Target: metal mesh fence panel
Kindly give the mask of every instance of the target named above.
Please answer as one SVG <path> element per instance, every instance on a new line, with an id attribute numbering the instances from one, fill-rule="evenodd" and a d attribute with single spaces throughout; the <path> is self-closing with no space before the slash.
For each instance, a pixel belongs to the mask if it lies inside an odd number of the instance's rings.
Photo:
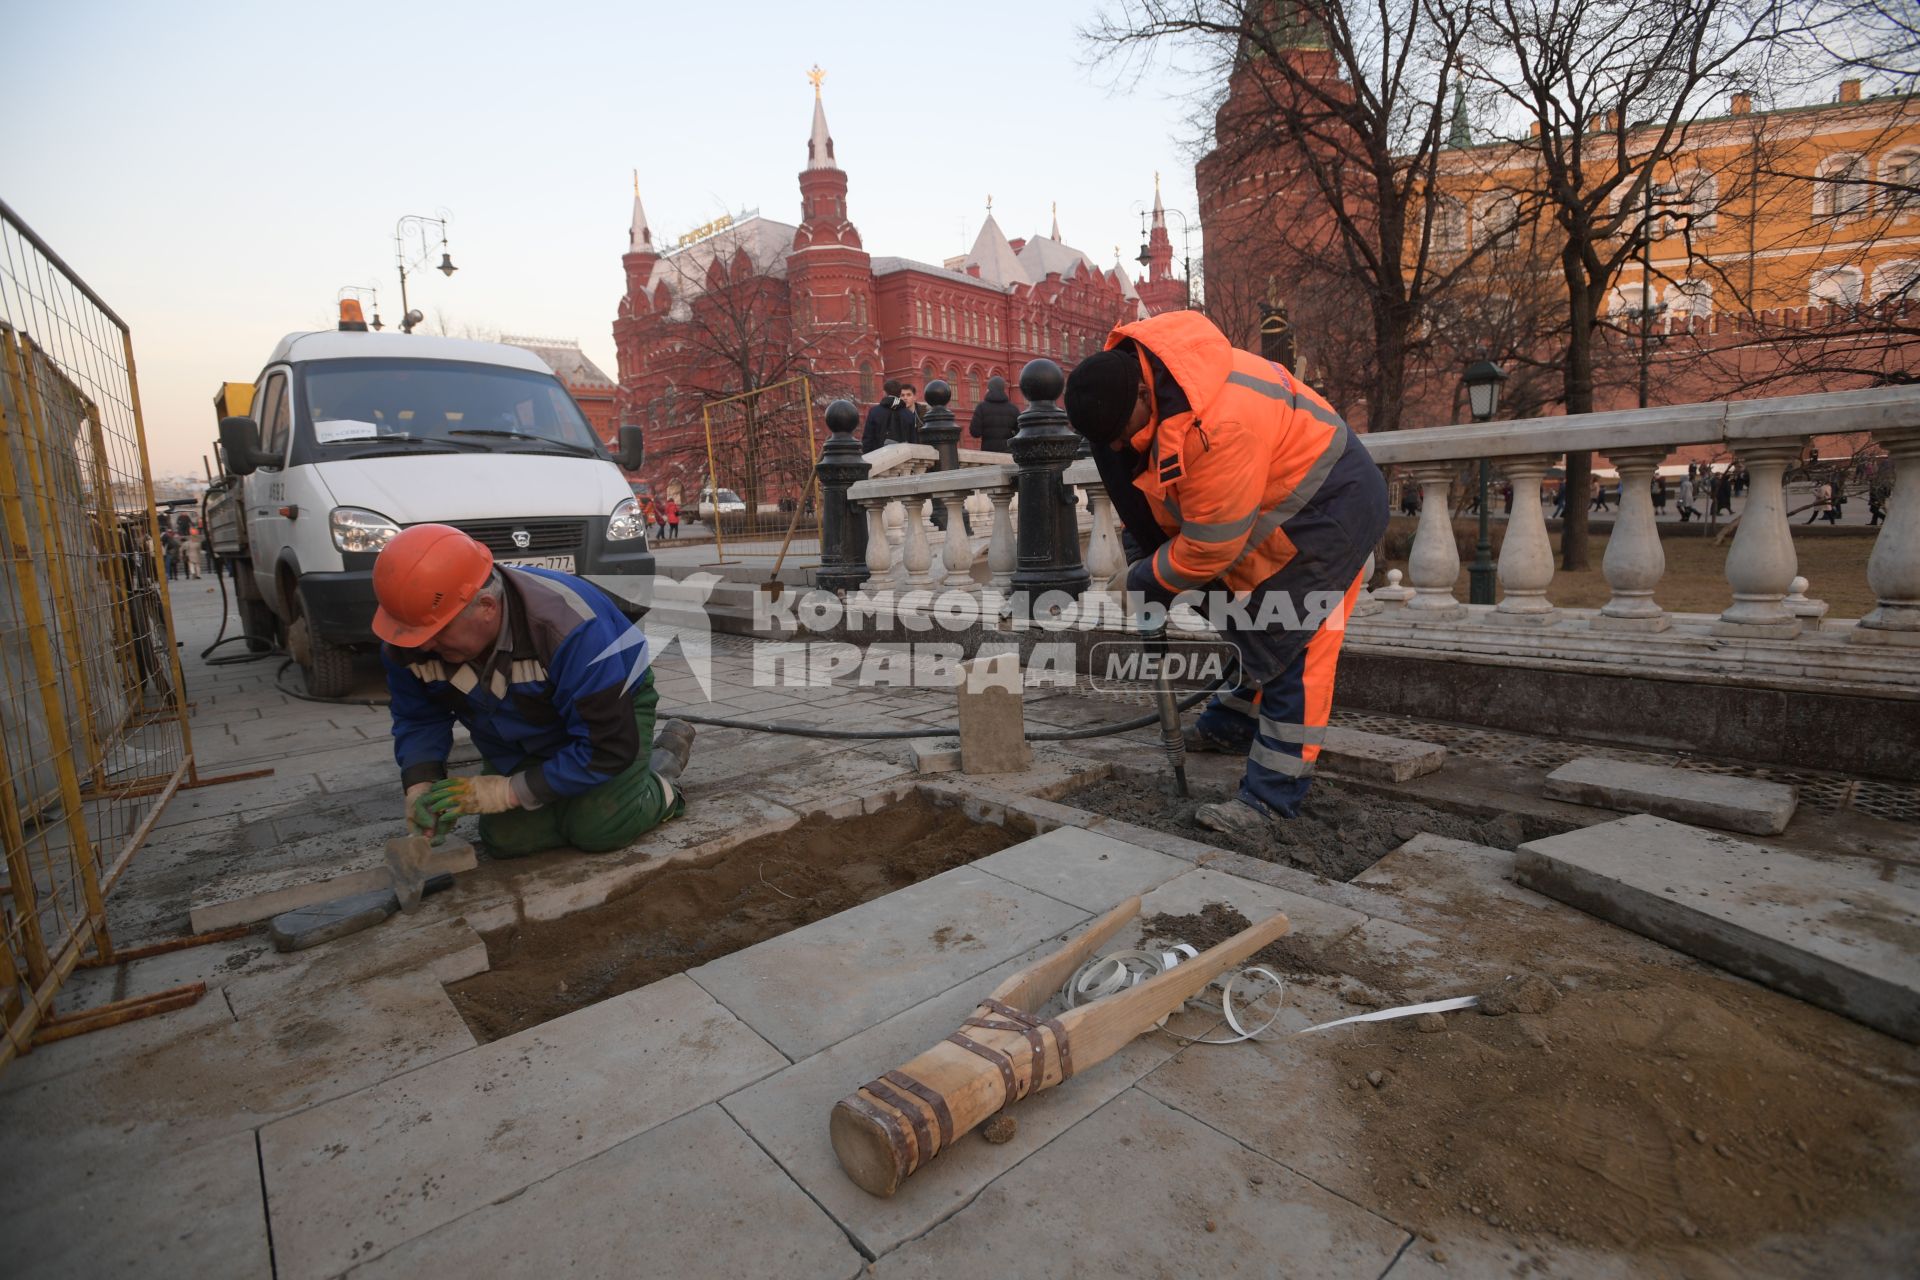
<path id="1" fill-rule="evenodd" d="M 798 377 L 747 393 L 711 400 L 702 405 L 706 477 L 698 494 L 682 498 L 683 521 L 691 516 L 713 531 L 723 554 L 775 551 L 787 544 L 794 553 L 818 554 L 818 501 L 812 470 L 827 432 L 812 400 L 810 379 Z"/>
<path id="2" fill-rule="evenodd" d="M 0 203 L 0 562 L 0 831 L 5 848 L 4 945 L 0 947 L 0 1066 L 29 1047 L 61 984 L 86 953 L 112 958 L 105 899 L 172 794 L 191 773 L 191 747 L 165 577 L 158 569 L 159 537 L 129 329 L 4 203 Z"/>

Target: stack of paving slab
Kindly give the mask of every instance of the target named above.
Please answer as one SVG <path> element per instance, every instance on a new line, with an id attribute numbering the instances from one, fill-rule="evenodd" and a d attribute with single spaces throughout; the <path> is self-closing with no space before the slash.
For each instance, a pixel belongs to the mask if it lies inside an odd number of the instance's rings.
<path id="1" fill-rule="evenodd" d="M 1658 765 L 1582 756 L 1548 775 L 1546 791 L 1556 799 L 1632 812 L 1633 816 L 1525 844 L 1515 858 L 1517 882 L 1717 966 L 1905 1039 L 1920 1042 L 1920 892 L 1871 877 L 1848 862 L 1814 857 L 1737 840 L 1701 826 L 1765 836 L 1783 833 L 1797 808 L 1797 790 L 1789 785 Z"/>

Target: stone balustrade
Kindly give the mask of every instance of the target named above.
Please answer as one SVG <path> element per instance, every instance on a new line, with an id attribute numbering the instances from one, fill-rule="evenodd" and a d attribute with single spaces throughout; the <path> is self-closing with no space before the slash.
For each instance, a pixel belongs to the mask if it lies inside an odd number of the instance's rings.
<path id="1" fill-rule="evenodd" d="M 1920 663 L 1886 645 L 1920 647 L 1920 386 L 1443 427 L 1361 437 L 1377 463 L 1403 468 L 1425 497 L 1406 570 L 1361 597 L 1349 641 L 1376 648 L 1504 655 L 1520 661 L 1658 663 L 1669 669 L 1843 682 L 1856 678 L 1920 689 Z M 1025 459 L 1017 436 L 1013 456 L 960 450 L 955 470 L 935 470 L 935 449 L 897 444 L 865 456 L 871 474 L 845 488 L 847 506 L 864 525 L 864 570 L 853 577 L 868 590 L 956 589 L 1032 595 L 1062 590 L 1081 599 L 1080 615 L 1123 625 L 1124 556 L 1116 514 L 1091 458 L 1072 458 L 1048 396 Z M 1810 436 L 1870 432 L 1895 460 L 1895 486 L 1866 569 L 1878 605 L 1859 620 L 1833 618 L 1799 573 L 1782 485 Z M 1666 559 L 1652 503 L 1651 483 L 1663 461 L 1684 445 L 1712 445 L 1745 464 L 1750 484 L 1727 557 L 1728 599 L 1719 613 L 1672 615 L 1659 600 Z M 1564 608 L 1552 599 L 1557 559 L 1544 514 L 1541 486 L 1548 471 L 1568 450 L 1604 453 L 1620 474 L 1620 502 L 1601 567 L 1611 595 L 1599 609 Z M 1515 492 L 1497 567 L 1502 596 L 1495 605 L 1467 605 L 1454 596 L 1461 563 L 1450 518 L 1449 487 L 1465 464 L 1485 456 Z M 1048 511 L 1048 529 L 1022 529 L 1022 502 Z M 972 537 L 957 533 L 962 510 L 972 513 Z M 1033 390 L 1057 392 L 1057 382 L 1038 375 Z M 945 531 L 934 527 L 935 507 L 945 512 Z"/>
<path id="2" fill-rule="evenodd" d="M 1868 565 L 1868 581 L 1880 603 L 1845 636 L 1855 643 L 1920 645 L 1920 386 L 1868 390 L 1431 428 L 1362 438 L 1377 463 L 1404 466 L 1423 492 L 1423 505 L 1404 580 L 1380 595 L 1410 622 L 1578 627 L 1599 632 L 1667 632 L 1675 622 L 1656 600 L 1665 562 L 1650 489 L 1659 465 L 1679 446 L 1708 444 L 1728 452 L 1745 466 L 1750 485 L 1726 564 L 1730 601 L 1721 613 L 1704 624 L 1706 634 L 1735 639 L 1791 639 L 1821 621 L 1817 600 L 1788 601 L 1799 575 L 1784 496 L 1784 475 L 1799 459 L 1810 436 L 1870 432 L 1895 460 L 1896 486 Z M 1556 560 L 1542 511 L 1542 480 L 1551 465 L 1570 450 L 1603 453 L 1620 471 L 1620 504 L 1601 569 L 1612 596 L 1598 612 L 1558 610 L 1549 600 Z M 1489 458 L 1515 492 L 1497 573 L 1505 596 L 1495 607 L 1468 608 L 1453 597 L 1460 564 L 1450 520 L 1449 486 L 1463 464 L 1482 457 Z"/>

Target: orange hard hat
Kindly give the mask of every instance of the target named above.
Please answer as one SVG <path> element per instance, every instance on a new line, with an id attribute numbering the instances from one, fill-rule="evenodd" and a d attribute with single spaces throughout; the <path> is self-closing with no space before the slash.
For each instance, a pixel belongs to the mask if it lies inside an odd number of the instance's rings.
<path id="1" fill-rule="evenodd" d="M 464 532 L 447 525 L 429 523 L 405 528 L 378 554 L 371 578 L 379 604 L 371 626 L 376 635 L 397 647 L 421 647 L 458 615 L 487 581 L 494 565 L 491 551 Z"/>

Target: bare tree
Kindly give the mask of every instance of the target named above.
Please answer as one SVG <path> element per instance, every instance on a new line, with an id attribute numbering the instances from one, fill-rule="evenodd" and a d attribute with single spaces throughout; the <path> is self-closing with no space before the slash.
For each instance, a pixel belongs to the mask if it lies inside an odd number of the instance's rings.
<path id="1" fill-rule="evenodd" d="M 1530 124 L 1532 137 L 1517 144 L 1532 171 L 1514 191 L 1554 227 L 1567 315 L 1561 369 L 1564 407 L 1570 415 L 1594 409 L 1596 336 L 1620 271 L 1638 256 L 1663 213 L 1649 196 L 1658 171 L 1669 168 L 1688 145 L 1689 129 L 1721 95 L 1783 75 L 1808 24 L 1779 0 L 1484 0 L 1472 25 L 1473 37 L 1462 49 L 1466 71 L 1487 98 Z M 1562 533 L 1562 565 L 1571 571 L 1588 567 L 1586 504 L 1570 500 Z M 1590 455 L 1569 453 L 1565 481 L 1576 499 L 1589 485 Z"/>
<path id="2" fill-rule="evenodd" d="M 1197 53 L 1226 89 L 1212 124 L 1213 164 L 1226 189 L 1207 224 L 1208 306 L 1230 334 L 1245 333 L 1257 316 L 1257 302 L 1283 302 L 1298 314 L 1332 294 L 1367 319 L 1365 399 L 1370 430 L 1393 430 L 1402 423 L 1408 370 L 1422 348 L 1425 314 L 1455 281 L 1472 274 L 1478 253 L 1450 241 L 1441 206 L 1427 198 L 1437 183 L 1441 155 L 1456 139 L 1450 99 L 1471 13 L 1464 0 L 1121 0 L 1082 33 L 1094 55 L 1125 64 L 1157 56 Z M 1276 164 L 1283 168 L 1285 191 L 1270 190 Z"/>
<path id="3" fill-rule="evenodd" d="M 728 401 L 715 428 L 713 462 L 727 474 L 708 479 L 716 491 L 728 476 L 737 480 L 750 522 L 766 489 L 798 484 L 808 462 L 803 409 L 796 394 L 769 405 L 756 393 L 808 374 L 817 394 L 839 395 L 849 390 L 836 372 L 815 370 L 821 353 L 820 328 L 795 323 L 785 282 L 774 274 L 774 260 L 758 261 L 746 246 L 723 234 L 708 245 L 664 259 L 664 280 L 673 297 L 665 337 L 655 348 L 672 352 L 672 403 L 659 407 L 689 427 L 700 423 L 702 401 Z"/>

